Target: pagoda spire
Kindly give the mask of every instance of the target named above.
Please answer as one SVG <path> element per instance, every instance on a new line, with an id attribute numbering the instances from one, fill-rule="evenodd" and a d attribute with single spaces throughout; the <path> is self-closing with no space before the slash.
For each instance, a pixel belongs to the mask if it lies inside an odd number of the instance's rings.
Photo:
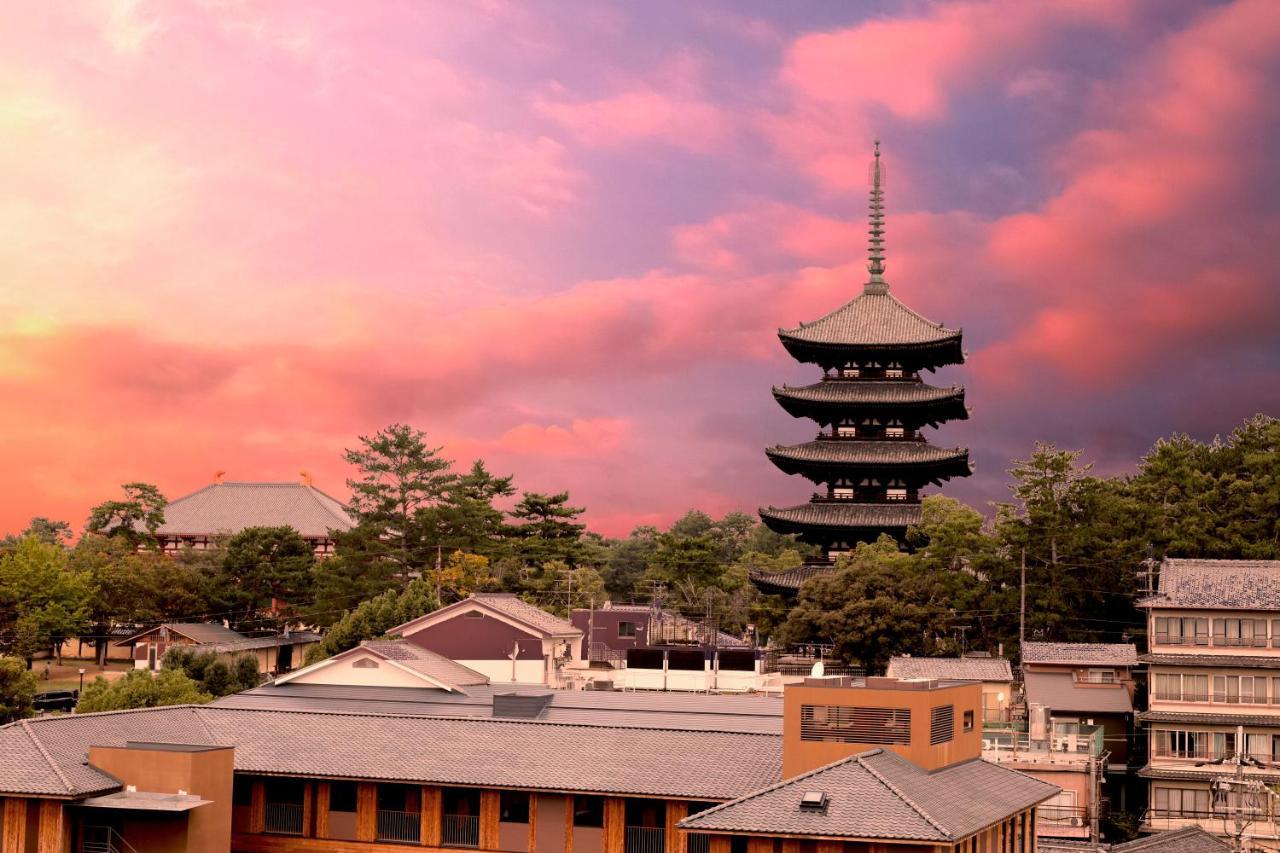
<path id="1" fill-rule="evenodd" d="M 882 180 L 882 166 L 880 160 L 880 142 L 877 138 L 875 142 L 874 159 L 871 168 L 869 261 L 868 266 L 870 277 L 865 286 L 864 292 L 870 294 L 883 294 L 888 292 L 888 285 L 883 276 L 885 267 L 884 260 L 884 212 Z"/>

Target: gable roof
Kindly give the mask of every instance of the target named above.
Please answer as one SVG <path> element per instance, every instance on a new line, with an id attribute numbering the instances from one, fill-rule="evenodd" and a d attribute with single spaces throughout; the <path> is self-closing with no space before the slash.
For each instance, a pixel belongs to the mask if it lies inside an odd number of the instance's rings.
<path id="1" fill-rule="evenodd" d="M 1136 646 L 1132 644 L 1034 642 L 1028 641 L 1022 645 L 1022 663 L 1046 663 L 1070 665 L 1084 665 L 1093 664 L 1135 667 L 1138 663 Z"/>
<path id="2" fill-rule="evenodd" d="M 224 644 L 244 641 L 250 638 L 219 623 L 165 623 L 152 627 L 118 642 L 117 645 L 127 645 L 154 633 L 158 633 L 164 630 L 175 633 L 192 641 L 197 644 Z"/>
<path id="3" fill-rule="evenodd" d="M 1280 611 L 1280 561 L 1266 560 L 1231 560 L 1166 558 L 1160 567 L 1157 593 L 1138 602 L 1139 608 L 1164 607 L 1195 609 L 1228 609 Z"/>
<path id="4" fill-rule="evenodd" d="M 1012 672 L 1009 661 L 1001 657 L 966 657 L 962 658 L 948 657 L 928 658 L 900 656 L 890 658 L 886 676 L 898 678 L 920 678 L 950 680 L 1012 682 Z"/>
<path id="5" fill-rule="evenodd" d="M 1078 684 L 1070 672 L 1033 672 L 1024 672 L 1024 693 L 1028 704 L 1039 704 L 1059 712 L 1132 713 L 1134 709 L 1128 689 L 1124 684 Z"/>
<path id="6" fill-rule="evenodd" d="M 1180 853 L 1222 853 L 1231 849 L 1231 844 L 1209 833 L 1197 825 L 1181 829 L 1163 832 L 1111 846 L 1112 853 Z"/>
<path id="7" fill-rule="evenodd" d="M 683 819 L 678 825 L 686 830 L 758 833 L 770 835 L 869 839 L 886 838 L 944 842 L 958 840 L 1055 795 L 1059 787 L 978 759 L 928 773 L 894 752 L 875 749 L 852 756 Z M 827 806 L 821 810 L 800 809 L 800 797 L 811 790 L 827 794 Z"/>
<path id="8" fill-rule="evenodd" d="M 565 620 L 525 602 L 512 593 L 472 593 L 469 597 L 390 629 L 389 634 L 403 634 L 421 630 L 473 610 L 485 611 L 498 618 L 517 625 L 539 637 L 581 637 L 583 632 Z"/>
<path id="9" fill-rule="evenodd" d="M 211 484 L 171 502 L 164 508 L 165 522 L 155 531 L 160 535 L 210 535 L 222 533 L 234 534 L 248 527 L 263 526 L 290 526 L 305 538 L 328 538 L 331 530 L 348 530 L 355 524 L 342 503 L 311 485 L 292 482 L 223 482 Z"/>
<path id="10" fill-rule="evenodd" d="M 161 708 L 37 718 L 0 727 L 0 792 L 73 798 L 120 789 L 122 783 L 84 761 L 90 745 L 122 746 L 131 741 L 235 747 L 235 770 L 246 773 L 526 789 L 698 799 L 730 799 L 777 781 L 782 739 L 774 735 L 555 724 L 542 722 L 235 709 L 217 706 L 173 706 Z"/>
<path id="11" fill-rule="evenodd" d="M 422 680 L 425 686 L 433 687 L 451 692 L 464 692 L 461 687 L 489 684 L 488 677 L 434 652 L 403 640 L 383 640 L 379 641 L 365 641 L 357 646 L 310 665 L 276 678 L 277 685 L 293 682 L 305 674 L 325 669 L 354 657 L 371 655 Z"/>

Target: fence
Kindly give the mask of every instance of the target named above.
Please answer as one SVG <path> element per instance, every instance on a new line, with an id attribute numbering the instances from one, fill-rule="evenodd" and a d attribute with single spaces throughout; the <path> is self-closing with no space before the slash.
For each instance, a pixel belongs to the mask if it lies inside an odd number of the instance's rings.
<path id="1" fill-rule="evenodd" d="M 385 841 L 418 843 L 421 836 L 421 815 L 416 812 L 410 812 L 387 810 L 377 810 L 377 840 Z"/>
<path id="2" fill-rule="evenodd" d="M 269 833 L 296 835 L 303 835 L 303 806 L 299 804 L 273 803 L 266 803 L 265 810 L 264 830 Z"/>
<path id="3" fill-rule="evenodd" d="M 442 845 L 452 847 L 479 847 L 479 816 L 454 815 L 446 814 L 442 816 Z"/>
<path id="4" fill-rule="evenodd" d="M 665 828 L 626 826 L 625 831 L 625 853 L 665 853 Z"/>
<path id="5" fill-rule="evenodd" d="M 710 836 L 705 834 L 700 834 L 686 833 L 686 847 L 687 853 L 710 853 Z"/>

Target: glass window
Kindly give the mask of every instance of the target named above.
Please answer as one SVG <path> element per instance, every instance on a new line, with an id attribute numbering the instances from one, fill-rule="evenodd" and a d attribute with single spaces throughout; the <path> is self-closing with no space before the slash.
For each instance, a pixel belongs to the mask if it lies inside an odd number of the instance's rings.
<path id="1" fill-rule="evenodd" d="M 330 782 L 330 790 L 329 797 L 330 811 L 353 813 L 357 811 L 357 783 L 346 781 Z"/>
<path id="2" fill-rule="evenodd" d="M 971 709 L 963 713 L 963 732 L 969 732 L 973 730 L 975 724 L 974 717 L 974 713 Z"/>
<path id="3" fill-rule="evenodd" d="M 622 621 L 618 623 L 618 636 L 621 638 L 634 638 L 637 634 L 637 627 L 636 623 L 627 621 Z"/>
<path id="4" fill-rule="evenodd" d="M 233 787 L 233 804 L 236 805 L 246 806 L 251 805 L 252 801 L 253 778 L 237 775 L 234 776 Z"/>
<path id="5" fill-rule="evenodd" d="M 530 809 L 530 797 L 527 792 L 517 791 L 500 791 L 500 822 L 528 824 Z"/>
<path id="6" fill-rule="evenodd" d="M 604 817 L 604 799 L 598 796 L 580 795 L 573 795 L 573 826 L 578 827 L 589 827 L 602 828 Z"/>

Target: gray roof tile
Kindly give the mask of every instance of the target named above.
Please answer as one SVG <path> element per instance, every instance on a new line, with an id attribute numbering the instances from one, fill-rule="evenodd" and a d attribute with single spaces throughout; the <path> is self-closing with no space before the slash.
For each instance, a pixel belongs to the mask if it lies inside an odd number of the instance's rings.
<path id="1" fill-rule="evenodd" d="M 1027 641 L 1022 648 L 1022 662 L 1027 663 L 1048 663 L 1070 665 L 1098 664 L 1120 666 L 1134 666 L 1138 663 L 1136 646 L 1132 644 L 1075 643 L 1041 642 Z"/>
<path id="2" fill-rule="evenodd" d="M 796 328 L 779 330 L 780 337 L 810 343 L 844 345 L 882 346 L 886 345 L 935 343 L 959 337 L 960 333 L 928 320 L 905 305 L 888 292 L 881 293 L 864 291 L 852 301 L 815 321 L 802 324 Z"/>
<path id="3" fill-rule="evenodd" d="M 1231 844 L 1214 836 L 1197 826 L 1164 832 L 1131 841 L 1112 845 L 1110 849 L 1111 853 L 1221 853 L 1231 850 Z"/>
<path id="4" fill-rule="evenodd" d="M 342 503 L 314 487 L 300 483 L 278 482 L 224 482 L 211 484 L 195 492 L 172 501 L 164 508 L 165 522 L 156 532 L 162 535 L 210 535 L 224 533 L 233 534 L 248 527 L 289 525 L 306 538 L 327 538 L 330 530 L 347 530 L 353 526 L 353 520 Z"/>
<path id="5" fill-rule="evenodd" d="M 1139 656 L 1141 661 L 1157 665 L 1219 667 L 1232 667 L 1280 669 L 1280 657 L 1268 655 L 1251 656 L 1223 654 L 1201 654 L 1191 653 L 1185 654 L 1169 653 L 1167 654 L 1147 654 Z"/>
<path id="6" fill-rule="evenodd" d="M 772 506 L 758 509 L 762 518 L 793 524 L 814 525 L 841 528 L 860 528 L 905 527 L 919 524 L 922 519 L 922 507 L 916 503 L 867 503 L 852 501 L 822 501 L 781 508 Z"/>
<path id="7" fill-rule="evenodd" d="M 759 833 L 790 836 L 911 839 L 929 841 L 949 841 L 962 838 L 1054 795 L 1060 788 L 984 761 L 974 760 L 930 773 L 892 752 L 878 749 L 861 753 L 684 819 L 679 825 L 691 830 Z M 826 792 L 829 801 L 825 810 L 801 810 L 799 797 L 808 790 Z"/>
<path id="8" fill-rule="evenodd" d="M 524 601 L 511 593 L 472 593 L 469 597 L 391 629 L 388 633 L 403 633 L 419 624 L 435 624 L 442 616 L 454 611 L 460 613 L 470 611 L 477 605 L 519 622 L 534 633 L 545 637 L 580 636 L 583 632 L 567 621 Z"/>
<path id="9" fill-rule="evenodd" d="M 772 393 L 777 397 L 809 402 L 847 404 L 892 405 L 926 404 L 956 399 L 963 400 L 964 390 L 962 386 L 936 387 L 917 381 L 842 379 L 835 378 L 804 386 L 775 386 Z"/>
<path id="10" fill-rule="evenodd" d="M 890 677 L 939 679 L 969 681 L 989 681 L 1012 682 L 1012 673 L 1009 661 L 1002 657 L 928 658 L 901 656 L 891 658 L 886 673 Z"/>
<path id="11" fill-rule="evenodd" d="M 1122 684 L 1078 684 L 1070 672 L 1024 672 L 1024 692 L 1028 704 L 1041 704 L 1056 712 L 1130 713 L 1134 711 L 1128 688 Z"/>
<path id="12" fill-rule="evenodd" d="M 796 445 L 776 445 L 766 450 L 767 455 L 775 461 L 816 462 L 830 465 L 867 466 L 890 465 L 899 466 L 922 465 L 937 465 L 945 463 L 961 463 L 967 472 L 968 451 L 962 448 L 946 448 L 915 440 L 819 439 Z"/>
<path id="13" fill-rule="evenodd" d="M 401 640 L 387 640 L 383 641 L 366 641 L 362 643 L 363 647 L 384 658 L 395 662 L 435 680 L 457 687 L 462 687 L 489 684 L 488 677 L 448 658 L 409 642 Z"/>
<path id="14" fill-rule="evenodd" d="M 1160 567 L 1158 593 L 1140 601 L 1138 606 L 1197 609 L 1227 609 L 1280 611 L 1280 561 L 1254 560 L 1219 560 L 1166 558 Z"/>

